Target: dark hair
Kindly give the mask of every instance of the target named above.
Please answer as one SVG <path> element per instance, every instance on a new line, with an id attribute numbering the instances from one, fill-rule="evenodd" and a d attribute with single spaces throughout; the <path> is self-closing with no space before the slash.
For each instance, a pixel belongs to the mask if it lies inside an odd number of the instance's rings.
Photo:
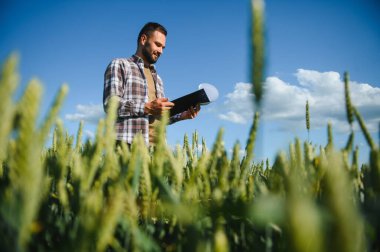
<path id="1" fill-rule="evenodd" d="M 165 27 L 158 23 L 152 22 L 147 22 L 140 31 L 137 40 L 137 44 L 139 44 L 139 41 L 142 35 L 146 34 L 148 38 L 149 37 L 151 33 L 155 31 L 159 31 L 165 35 L 166 37 L 167 35 L 167 31 Z"/>

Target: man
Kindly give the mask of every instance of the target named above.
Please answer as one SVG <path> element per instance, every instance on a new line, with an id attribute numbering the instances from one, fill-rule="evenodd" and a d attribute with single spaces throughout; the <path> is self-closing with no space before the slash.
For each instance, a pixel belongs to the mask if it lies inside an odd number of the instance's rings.
<path id="1" fill-rule="evenodd" d="M 129 58 L 121 58 L 113 59 L 106 69 L 104 79 L 103 104 L 105 111 L 107 107 L 109 99 L 113 96 L 118 97 L 119 105 L 117 112 L 117 118 L 115 127 L 116 131 L 116 139 L 131 144 L 135 135 L 141 133 L 144 137 L 146 144 L 153 144 L 154 136 L 154 126 L 157 121 L 164 111 L 170 110 L 174 105 L 165 98 L 162 79 L 158 76 L 154 65 L 162 54 L 166 43 L 167 30 L 161 25 L 157 23 L 148 22 L 141 30 L 138 36 L 136 53 Z M 198 106 L 176 115 L 170 117 L 169 124 L 182 120 L 195 118 L 199 112 L 200 106 Z"/>

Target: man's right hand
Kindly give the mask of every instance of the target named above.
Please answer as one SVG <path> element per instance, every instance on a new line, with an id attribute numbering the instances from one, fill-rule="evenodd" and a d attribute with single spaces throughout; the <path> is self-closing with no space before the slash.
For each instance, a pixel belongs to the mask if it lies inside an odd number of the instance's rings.
<path id="1" fill-rule="evenodd" d="M 168 98 L 158 98 L 154 100 L 145 104 L 144 111 L 145 114 L 148 114 L 156 116 L 161 116 L 164 111 L 169 110 L 174 106 L 174 103 L 168 101 Z"/>

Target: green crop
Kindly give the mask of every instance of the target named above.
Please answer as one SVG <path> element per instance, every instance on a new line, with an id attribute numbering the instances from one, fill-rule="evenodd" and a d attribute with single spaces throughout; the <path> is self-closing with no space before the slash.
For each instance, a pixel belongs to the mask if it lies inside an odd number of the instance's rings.
<path id="1" fill-rule="evenodd" d="M 349 99 L 348 74 L 345 75 L 345 92 L 348 123 L 358 122 L 370 148 L 368 162 L 359 167 L 358 160 L 359 149 L 353 146 L 354 136 L 352 128 L 345 149 L 335 149 L 332 125 L 328 125 L 328 145 L 316 146 L 296 138 L 287 151 L 280 151 L 273 163 L 255 162 L 254 149 L 260 118 L 260 105 L 255 113 L 243 155 L 240 143 L 235 143 L 231 157 L 223 142 L 223 128 L 218 132 L 211 148 L 207 150 L 205 138 L 200 141 L 197 131 L 190 138 L 185 134 L 183 145 L 171 149 L 165 142 L 165 129 L 168 119 L 165 114 L 156 129 L 156 147 L 147 148 L 141 135 L 137 135 L 130 149 L 126 144 L 115 145 L 113 126 L 116 115 L 116 102 L 111 100 L 107 117 L 99 121 L 95 139 L 82 142 L 83 121 L 80 123 L 76 139 L 67 133 L 58 117 L 58 113 L 68 89 L 66 85 L 62 86 L 44 120 L 38 121 L 43 86 L 36 80 L 31 81 L 18 101 L 14 101 L 13 95 L 18 83 L 17 56 L 13 55 L 4 63 L 0 82 L 0 251 L 367 251 L 378 251 L 380 247 L 380 151 L 371 137 L 359 112 Z M 252 77 L 257 106 L 261 102 L 264 59 L 263 52 L 263 6 L 261 1 L 253 1 L 252 45 L 253 49 Z M 309 103 L 306 107 L 307 130 L 310 130 Z M 52 132 L 51 144 L 45 143 Z"/>

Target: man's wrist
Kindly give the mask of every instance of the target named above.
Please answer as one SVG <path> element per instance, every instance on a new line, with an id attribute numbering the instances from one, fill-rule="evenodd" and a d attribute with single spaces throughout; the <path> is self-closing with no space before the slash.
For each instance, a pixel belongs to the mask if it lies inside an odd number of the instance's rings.
<path id="1" fill-rule="evenodd" d="M 178 119 L 181 120 L 186 120 L 187 119 L 186 116 L 186 112 L 181 112 Z"/>

